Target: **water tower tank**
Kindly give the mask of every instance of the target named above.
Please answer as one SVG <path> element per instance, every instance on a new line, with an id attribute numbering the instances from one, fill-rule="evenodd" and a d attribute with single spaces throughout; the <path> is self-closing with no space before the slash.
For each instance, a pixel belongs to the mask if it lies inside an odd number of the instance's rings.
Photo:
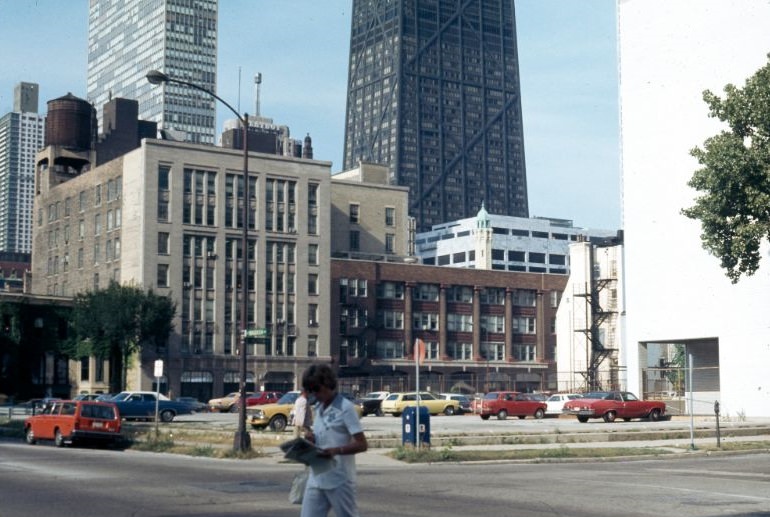
<path id="1" fill-rule="evenodd" d="M 64 96 L 47 102 L 48 107 L 45 128 L 45 139 L 46 145 L 62 146 L 71 149 L 81 151 L 90 150 L 92 146 L 95 123 L 95 110 L 89 102 L 69 93 Z"/>

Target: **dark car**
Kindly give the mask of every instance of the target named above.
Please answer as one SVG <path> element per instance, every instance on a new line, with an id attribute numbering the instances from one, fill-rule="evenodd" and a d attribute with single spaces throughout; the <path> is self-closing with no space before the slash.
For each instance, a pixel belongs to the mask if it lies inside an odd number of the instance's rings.
<path id="1" fill-rule="evenodd" d="M 208 412 L 209 408 L 207 404 L 193 397 L 179 397 L 173 400 L 190 405 L 195 412 Z"/>
<path id="2" fill-rule="evenodd" d="M 368 393 L 356 401 L 362 412 L 362 416 L 366 416 L 370 414 L 373 414 L 377 416 L 382 416 L 381 403 L 391 393 L 386 391 L 377 391 Z"/>
<path id="3" fill-rule="evenodd" d="M 189 404 L 182 402 L 170 400 L 161 394 L 159 398 L 155 392 L 130 392 L 122 392 L 114 396 L 110 401 L 116 404 L 122 417 L 126 419 L 143 419 L 154 420 L 157 408 L 159 419 L 164 422 L 171 422 L 177 415 L 194 413 L 193 407 Z"/>

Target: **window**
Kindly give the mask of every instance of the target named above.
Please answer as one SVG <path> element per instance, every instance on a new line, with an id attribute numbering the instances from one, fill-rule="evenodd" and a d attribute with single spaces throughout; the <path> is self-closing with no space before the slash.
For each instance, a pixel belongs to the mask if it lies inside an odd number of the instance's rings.
<path id="1" fill-rule="evenodd" d="M 158 255 L 168 255 L 169 253 L 170 234 L 166 232 L 158 232 Z"/>
<path id="2" fill-rule="evenodd" d="M 350 231 L 349 236 L 349 247 L 350 251 L 358 251 L 360 248 L 360 235 L 358 231 Z"/>
<path id="3" fill-rule="evenodd" d="M 315 295 L 319 294 L 318 274 L 308 274 L 308 294 L 315 294 Z"/>
<path id="4" fill-rule="evenodd" d="M 480 346 L 480 354 L 483 359 L 489 361 L 504 361 L 504 343 L 488 342 L 482 342 Z"/>
<path id="5" fill-rule="evenodd" d="M 317 356 L 317 340 L 318 340 L 317 336 L 310 335 L 312 336 L 308 336 L 308 349 L 307 353 L 308 357 L 313 357 Z"/>
<path id="6" fill-rule="evenodd" d="M 169 264 L 157 264 L 157 287 L 169 287 Z"/>
<path id="7" fill-rule="evenodd" d="M 513 304 L 517 306 L 528 306 L 532 307 L 536 306 L 536 291 L 532 290 L 516 289 L 513 293 Z"/>
<path id="8" fill-rule="evenodd" d="M 467 303 L 471 303 L 473 298 L 473 291 L 471 287 L 467 286 L 452 286 L 447 289 L 447 301 L 456 302 Z"/>
<path id="9" fill-rule="evenodd" d="M 439 286 L 435 284 L 419 284 L 414 288 L 413 295 L 414 299 L 418 300 L 427 301 L 439 301 Z"/>
<path id="10" fill-rule="evenodd" d="M 447 313 L 447 330 L 450 331 L 471 332 L 473 328 L 473 316 L 469 314 L 465 314 Z"/>
<path id="11" fill-rule="evenodd" d="M 517 345 L 513 345 L 513 356 L 516 361 L 533 362 L 536 360 L 536 349 L 535 345 L 515 344 Z"/>
<path id="12" fill-rule="evenodd" d="M 309 323 L 308 321 L 309 326 L 318 326 L 318 304 L 308 304 L 308 317 Z"/>
<path id="13" fill-rule="evenodd" d="M 513 325 L 513 332 L 523 334 L 534 334 L 536 327 L 536 319 L 532 317 L 514 317 L 512 321 Z"/>
<path id="14" fill-rule="evenodd" d="M 95 214 L 94 217 L 94 235 L 100 235 L 101 233 L 102 226 L 101 219 L 101 214 Z"/>
<path id="15" fill-rule="evenodd" d="M 525 252 L 521 251 L 508 251 L 508 259 L 509 261 L 518 262 L 525 262 L 526 260 L 525 256 Z"/>
<path id="16" fill-rule="evenodd" d="M 319 265 L 318 258 L 318 244 L 309 244 L 308 249 L 308 265 Z"/>
<path id="17" fill-rule="evenodd" d="M 439 315 L 436 313 L 423 313 L 417 312 L 413 314 L 413 329 L 418 330 L 438 330 L 439 320 Z"/>
<path id="18" fill-rule="evenodd" d="M 447 353 L 451 359 L 456 360 L 473 360 L 472 351 L 472 343 L 448 342 L 447 345 Z"/>
<path id="19" fill-rule="evenodd" d="M 358 224 L 359 222 L 359 211 L 360 207 L 359 204 L 355 204 L 351 203 L 349 206 L 349 222 L 354 224 Z"/>
<path id="20" fill-rule="evenodd" d="M 377 285 L 377 297 L 380 299 L 404 299 L 404 287 L 403 283 L 389 282 L 382 282 Z"/>
<path id="21" fill-rule="evenodd" d="M 389 227 L 395 226 L 395 208 L 391 207 L 386 207 L 385 210 L 385 225 Z"/>
<path id="22" fill-rule="evenodd" d="M 395 234 L 386 233 L 385 238 L 385 253 L 391 254 L 394 253 L 395 243 Z"/>
<path id="23" fill-rule="evenodd" d="M 376 342 L 376 357 L 385 359 L 400 358 L 404 358 L 404 346 L 403 341 L 398 341 L 382 340 Z"/>
<path id="24" fill-rule="evenodd" d="M 377 312 L 377 319 L 378 323 L 382 328 L 389 329 L 403 329 L 403 312 L 388 310 L 381 310 Z"/>

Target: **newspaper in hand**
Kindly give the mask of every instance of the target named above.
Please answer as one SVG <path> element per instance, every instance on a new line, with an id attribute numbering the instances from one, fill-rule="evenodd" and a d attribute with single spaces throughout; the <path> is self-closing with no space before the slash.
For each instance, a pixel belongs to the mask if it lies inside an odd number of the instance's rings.
<path id="1" fill-rule="evenodd" d="M 322 451 L 316 445 L 302 437 L 282 443 L 280 446 L 285 458 L 291 460 L 299 462 L 309 466 L 317 473 L 323 472 L 331 468 L 333 459 L 318 455 Z"/>

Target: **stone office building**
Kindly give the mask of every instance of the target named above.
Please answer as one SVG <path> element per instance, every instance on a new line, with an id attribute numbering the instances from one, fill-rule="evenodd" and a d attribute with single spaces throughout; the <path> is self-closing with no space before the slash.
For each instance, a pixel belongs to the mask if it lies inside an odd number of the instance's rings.
<path id="1" fill-rule="evenodd" d="M 239 384 L 240 302 L 245 281 L 249 295 L 247 319 L 250 327 L 268 329 L 269 339 L 248 345 L 247 389 L 291 389 L 304 368 L 314 360 L 330 360 L 328 330 L 330 293 L 325 279 L 329 279 L 330 163 L 275 155 L 251 154 L 249 159 L 248 250 L 242 250 L 243 156 L 241 151 L 178 142 L 144 139 L 139 147 L 96 167 L 90 149 L 49 145 L 37 158 L 32 292 L 71 296 L 82 291 L 106 287 L 111 280 L 153 289 L 159 294 L 171 296 L 178 308 L 173 331 L 166 347 L 142 351 L 140 360 L 127 381 L 132 389 L 152 389 L 154 360 L 164 359 L 166 367 L 160 390 L 204 400 L 237 389 Z M 241 278 L 241 260 L 248 259 L 249 278 Z M 87 384 L 89 379 L 74 379 L 75 383 Z"/>

